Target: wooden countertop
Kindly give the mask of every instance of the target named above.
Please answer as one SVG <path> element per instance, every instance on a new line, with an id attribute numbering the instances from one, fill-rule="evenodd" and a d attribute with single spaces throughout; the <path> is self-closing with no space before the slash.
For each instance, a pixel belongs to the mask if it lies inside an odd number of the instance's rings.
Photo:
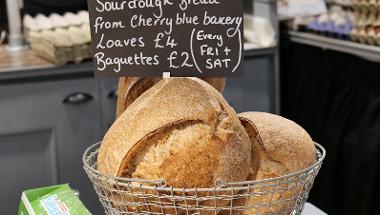
<path id="1" fill-rule="evenodd" d="M 8 52 L 5 48 L 5 46 L 0 46 L 0 73 L 5 72 L 9 72 L 19 70 L 28 71 L 26 70 L 40 69 L 51 68 L 55 65 L 35 55 L 32 50 L 28 49 L 18 52 Z"/>
<path id="2" fill-rule="evenodd" d="M 57 78 L 61 79 L 82 76 L 89 77 L 93 76 L 93 70 L 91 61 L 87 61 L 79 64 L 70 64 L 63 66 L 58 66 L 51 63 L 37 56 L 32 50 L 28 49 L 19 52 L 13 53 L 9 52 L 5 50 L 5 46 L 0 46 L 0 84 L 27 79 L 30 81 L 38 81 L 42 78 Z"/>

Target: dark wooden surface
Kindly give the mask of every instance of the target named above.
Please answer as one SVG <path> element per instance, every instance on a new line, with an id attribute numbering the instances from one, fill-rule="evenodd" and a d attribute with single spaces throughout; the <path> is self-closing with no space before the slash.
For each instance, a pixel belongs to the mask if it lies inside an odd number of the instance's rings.
<path id="1" fill-rule="evenodd" d="M 70 64 L 62 66 L 58 66 L 51 63 L 37 56 L 33 51 L 29 49 L 19 52 L 15 53 L 11 53 L 5 50 L 5 46 L 0 46 L 0 84 L 12 84 L 16 82 L 30 82 L 46 80 L 52 80 L 83 77 L 93 77 L 93 72 L 92 61 L 87 61 L 77 64 Z"/>
<path id="2" fill-rule="evenodd" d="M 50 68 L 55 66 L 51 63 L 35 55 L 32 50 L 28 49 L 18 52 L 8 52 L 5 48 L 5 46 L 0 46 L 0 73 L 4 72 L 8 72 L 17 70 L 21 70 L 25 71 L 35 69 Z"/>

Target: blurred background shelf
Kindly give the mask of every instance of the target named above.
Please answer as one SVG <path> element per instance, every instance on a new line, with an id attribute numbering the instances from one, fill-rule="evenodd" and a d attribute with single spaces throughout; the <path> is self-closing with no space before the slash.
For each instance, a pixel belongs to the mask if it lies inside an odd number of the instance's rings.
<path id="1" fill-rule="evenodd" d="M 353 4 L 351 3 L 346 3 L 331 1 L 326 1 L 327 4 L 331 6 L 339 6 L 347 8 L 353 8 Z"/>
<path id="2" fill-rule="evenodd" d="M 264 48 L 252 49 L 244 50 L 244 56 L 246 59 L 249 58 L 256 57 L 260 57 L 269 55 L 273 55 L 276 54 L 277 47 L 266 47 L 268 48 Z"/>
<path id="3" fill-rule="evenodd" d="M 70 64 L 62 66 L 50 65 L 52 66 L 43 66 L 23 67 L 18 69 L 14 68 L 10 70 L 6 70 L 0 71 L 0 84 L 11 84 L 21 82 L 31 82 L 40 81 L 57 80 L 71 78 L 80 78 L 93 77 L 92 61 L 88 61 L 77 64 Z"/>
<path id="4" fill-rule="evenodd" d="M 45 60 L 40 58 L 34 54 L 32 50 L 28 49 L 23 50 L 23 51 L 12 53 L 10 53 L 6 50 L 4 44 L 2 47 L 0 44 L 0 75 L 2 72 L 9 71 L 28 70 L 53 67 L 55 66 L 51 63 Z"/>
<path id="5" fill-rule="evenodd" d="M 337 51 L 354 55 L 365 59 L 371 61 L 376 62 L 380 62 L 380 47 L 363 44 L 354 42 L 317 35 L 310 33 L 305 33 L 299 32 L 291 31 L 289 32 L 290 40 L 297 43 L 309 45 L 322 48 L 323 49 L 327 49 Z"/>

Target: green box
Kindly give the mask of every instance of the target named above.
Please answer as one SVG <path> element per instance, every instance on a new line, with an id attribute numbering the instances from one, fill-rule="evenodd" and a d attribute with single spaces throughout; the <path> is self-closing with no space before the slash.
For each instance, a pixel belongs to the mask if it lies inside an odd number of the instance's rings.
<path id="1" fill-rule="evenodd" d="M 90 213 L 79 199 L 75 193 L 68 184 L 59 185 L 39 188 L 27 190 L 22 193 L 19 209 L 18 215 L 92 215 Z"/>

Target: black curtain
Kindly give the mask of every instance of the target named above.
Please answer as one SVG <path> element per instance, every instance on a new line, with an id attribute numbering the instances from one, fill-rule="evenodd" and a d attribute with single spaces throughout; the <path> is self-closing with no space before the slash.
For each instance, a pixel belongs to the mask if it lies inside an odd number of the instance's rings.
<path id="1" fill-rule="evenodd" d="M 57 13 L 62 14 L 65 12 L 76 12 L 80 10 L 87 10 L 87 0 L 23 0 L 24 3 L 23 14 L 29 14 L 35 16 L 38 12 L 43 14 L 48 15 L 54 12 Z M 6 24 L 7 22 L 6 5 L 5 0 L 0 0 L 0 26 Z"/>
<path id="2" fill-rule="evenodd" d="M 0 0 L 0 26 L 5 24 L 7 20 L 6 6 L 5 1 L 6 0 Z"/>
<path id="3" fill-rule="evenodd" d="M 323 145 L 327 151 L 327 156 L 319 175 L 316 180 L 310 196 L 309 201 L 330 214 L 359 215 L 380 214 L 380 63 L 375 63 L 347 54 L 294 43 L 289 41 L 287 37 L 283 35 L 281 43 L 281 73 L 282 95 L 282 114 L 303 126 L 311 135 L 315 141 Z"/>
<path id="4" fill-rule="evenodd" d="M 57 13 L 61 14 L 65 12 L 71 11 L 72 12 L 76 12 L 79 10 L 87 10 L 87 1 L 85 0 L 24 0 L 24 13 L 34 16 L 38 13 L 42 13 L 43 14 L 48 15 L 54 12 Z"/>

